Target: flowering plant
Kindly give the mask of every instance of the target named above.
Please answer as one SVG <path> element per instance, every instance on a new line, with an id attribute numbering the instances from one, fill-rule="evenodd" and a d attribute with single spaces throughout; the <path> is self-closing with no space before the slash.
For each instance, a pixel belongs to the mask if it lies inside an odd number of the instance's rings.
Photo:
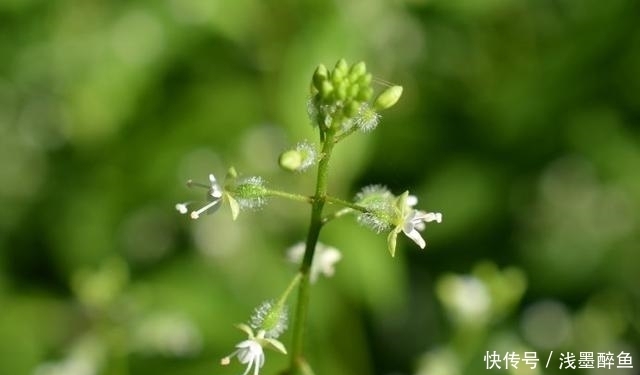
<path id="1" fill-rule="evenodd" d="M 423 249 L 427 245 L 421 234 L 428 222 L 442 222 L 442 213 L 416 210 L 417 198 L 407 192 L 396 195 L 381 185 L 365 186 L 352 202 L 328 195 L 328 172 L 330 160 L 335 146 L 352 134 L 370 132 L 378 126 L 381 118 L 380 112 L 394 106 L 400 98 L 403 90 L 401 86 L 391 85 L 374 97 L 373 76 L 368 72 L 364 61 L 351 65 L 341 58 L 331 70 L 320 64 L 313 74 L 308 109 L 309 118 L 319 134 L 319 146 L 303 141 L 280 155 L 279 164 L 285 171 L 304 172 L 317 164 L 316 186 L 313 195 L 302 195 L 269 188 L 262 177 L 240 177 L 234 168 L 230 168 L 223 184 L 211 173 L 208 184 L 189 181 L 188 186 L 206 188 L 206 204 L 191 210 L 192 202 L 180 203 L 175 206 L 178 211 L 195 219 L 218 210 L 223 205 L 228 204 L 234 221 L 243 209 L 262 207 L 270 197 L 281 197 L 311 204 L 310 224 L 306 241 L 292 247 L 288 253 L 289 260 L 299 264 L 299 271 L 276 302 L 265 302 L 256 309 L 248 324 L 241 324 L 237 327 L 248 335 L 247 339 L 236 345 L 236 350 L 220 361 L 227 366 L 235 356 L 246 368 L 243 374 L 257 375 L 265 362 L 264 348 L 269 348 L 287 355 L 285 345 L 276 339 L 287 329 L 288 317 L 286 302 L 292 290 L 298 287 L 298 297 L 295 308 L 289 368 L 284 372 L 290 374 L 313 373 L 303 354 L 304 329 L 309 301 L 309 284 L 317 281 L 320 275 L 333 276 L 335 265 L 342 257 L 340 250 L 318 242 L 322 227 L 328 222 L 350 214 L 355 215 L 358 222 L 378 233 L 387 232 L 387 242 L 390 255 L 395 257 L 397 237 L 401 232 Z M 329 205 L 340 208 L 326 215 L 325 209 Z"/>

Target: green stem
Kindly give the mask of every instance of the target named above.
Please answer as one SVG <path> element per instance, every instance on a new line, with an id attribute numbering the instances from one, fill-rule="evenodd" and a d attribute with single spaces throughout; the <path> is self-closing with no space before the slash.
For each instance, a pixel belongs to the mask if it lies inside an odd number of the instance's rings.
<path id="1" fill-rule="evenodd" d="M 330 129 L 324 134 L 325 138 L 323 144 L 322 153 L 322 157 L 319 163 L 317 177 L 315 194 L 312 200 L 312 208 L 309 229 L 306 242 L 305 252 L 300 269 L 301 277 L 294 321 L 290 368 L 289 369 L 290 374 L 299 373 L 304 362 L 303 355 L 303 345 L 307 314 L 309 302 L 309 273 L 322 224 L 322 211 L 327 198 L 328 174 L 329 161 L 335 144 L 334 139 L 335 131 Z"/>
<path id="2" fill-rule="evenodd" d="M 339 134 L 334 138 L 334 142 L 337 143 L 339 142 L 359 129 L 355 126 L 354 126 L 349 129 Z"/>
<path id="3" fill-rule="evenodd" d="M 350 208 L 344 208 L 342 209 L 337 211 L 324 217 L 323 216 L 322 223 L 323 225 L 335 219 L 337 219 L 348 214 L 353 212 L 354 210 Z"/>
<path id="4" fill-rule="evenodd" d="M 266 193 L 267 195 L 279 197 L 297 201 L 308 203 L 313 203 L 313 197 L 291 193 L 286 192 L 277 190 L 267 189 Z"/>
<path id="5" fill-rule="evenodd" d="M 290 283 L 277 302 L 277 306 L 283 306 L 286 302 L 287 299 L 291 292 L 297 284 L 298 284 L 302 277 L 302 273 L 297 273 L 293 280 Z"/>
<path id="6" fill-rule="evenodd" d="M 368 210 L 366 207 L 344 200 L 337 198 L 329 196 L 327 196 L 325 200 L 329 203 L 338 204 L 359 211 L 366 213 Z"/>

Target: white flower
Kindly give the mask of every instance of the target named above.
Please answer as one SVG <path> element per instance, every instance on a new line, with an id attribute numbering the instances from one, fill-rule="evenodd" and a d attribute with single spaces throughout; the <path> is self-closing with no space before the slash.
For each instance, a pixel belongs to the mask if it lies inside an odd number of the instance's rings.
<path id="1" fill-rule="evenodd" d="M 318 242 L 315 250 L 310 272 L 310 282 L 314 284 L 320 274 L 324 275 L 326 277 L 331 277 L 335 272 L 335 264 L 342 259 L 341 252 L 337 249 Z M 301 242 L 293 246 L 287 250 L 287 259 L 294 264 L 301 264 L 304 256 L 305 248 L 305 244 Z"/>
<path id="2" fill-rule="evenodd" d="M 421 249 L 425 249 L 426 243 L 419 231 L 425 230 L 425 223 L 436 221 L 439 224 L 442 220 L 442 214 L 438 212 L 426 212 L 412 208 L 418 203 L 417 198 L 405 192 L 396 199 L 396 213 L 395 226 L 391 231 L 387 239 L 390 253 L 394 257 L 396 246 L 397 234 L 402 231 L 405 235 L 415 242 Z"/>
<path id="3" fill-rule="evenodd" d="M 264 338 L 265 330 L 260 330 L 256 336 L 250 327 L 244 324 L 240 324 L 236 327 L 248 334 L 248 339 L 243 341 L 236 345 L 236 350 L 227 356 L 221 359 L 221 365 L 228 365 L 233 357 L 236 356 L 239 362 L 246 365 L 246 369 L 242 375 L 247 375 L 253 368 L 253 375 L 258 375 L 260 370 L 265 362 L 265 355 L 263 349 L 266 346 L 286 354 L 286 350 L 283 344 L 279 341 L 272 338 Z"/>
<path id="4" fill-rule="evenodd" d="M 262 347 L 258 342 L 252 339 L 248 339 L 241 342 L 236 346 L 237 350 L 232 353 L 228 356 L 222 359 L 221 363 L 225 365 L 229 364 L 231 357 L 236 356 L 241 364 L 248 364 L 243 375 L 248 374 L 252 367 L 254 370 L 254 375 L 258 374 L 260 368 L 264 365 L 265 357 Z"/>
<path id="5" fill-rule="evenodd" d="M 195 186 L 202 187 L 208 189 L 206 198 L 208 203 L 199 209 L 192 211 L 190 215 L 191 219 L 198 219 L 203 212 L 209 214 L 218 210 L 222 203 L 223 199 L 223 190 L 213 174 L 209 174 L 209 179 L 210 183 L 209 185 L 198 183 L 191 180 L 187 182 L 188 187 Z M 190 203 L 179 203 L 175 205 L 176 210 L 182 214 L 186 214 L 189 210 Z"/>
<path id="6" fill-rule="evenodd" d="M 417 210 L 411 210 L 404 220 L 404 224 L 402 229 L 403 233 L 417 244 L 421 249 L 425 249 L 426 243 L 419 232 L 425 230 L 425 223 L 435 221 L 440 224 L 442 220 L 442 213 L 437 213 L 425 212 Z"/>

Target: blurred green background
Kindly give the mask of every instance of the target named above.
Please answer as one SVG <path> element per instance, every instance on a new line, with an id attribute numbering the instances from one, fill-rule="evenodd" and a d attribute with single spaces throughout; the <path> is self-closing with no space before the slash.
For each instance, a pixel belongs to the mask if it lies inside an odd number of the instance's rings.
<path id="1" fill-rule="evenodd" d="M 447 375 L 495 373 L 636 374 L 640 365 L 640 65 L 640 2 L 620 0 L 480 0 L 335 1 L 167 0 L 153 1 L 3 0 L 0 9 L 0 374 L 71 375 L 114 374 L 241 374 L 243 366 L 220 367 L 219 362 L 244 337 L 231 325 L 245 321 L 261 301 L 278 296 L 296 270 L 283 257 L 287 248 L 305 237 L 309 208 L 301 204 L 273 199 L 262 211 L 243 213 L 235 223 L 226 210 L 194 222 L 174 211 L 175 202 L 203 198 L 183 185 L 188 178 L 205 181 L 208 173 L 222 175 L 231 164 L 246 175 L 262 175 L 272 186 L 305 193 L 312 190 L 313 174 L 291 175 L 277 169 L 278 153 L 301 139 L 317 139 L 306 115 L 309 81 L 316 64 L 364 60 L 376 77 L 405 86 L 401 103 L 385 113 L 376 132 L 350 137 L 337 151 L 331 169 L 330 192 L 350 198 L 364 185 L 381 182 L 397 194 L 408 188 L 420 198 L 420 208 L 444 213 L 444 223 L 426 228 L 427 249 L 423 252 L 402 236 L 397 257 L 390 259 L 384 238 L 347 219 L 328 225 L 320 240 L 344 251 L 335 278 L 320 280 L 313 288 L 307 352 L 317 374 L 394 374 Z M 635 370 L 559 370 L 559 352 L 631 352 Z M 482 356 L 494 350 L 501 353 L 535 351 L 541 359 L 537 370 L 487 370 Z M 287 357 L 269 351 L 263 374 L 274 374 L 285 366 Z M 542 368 L 550 350 L 556 353 L 549 369 Z"/>

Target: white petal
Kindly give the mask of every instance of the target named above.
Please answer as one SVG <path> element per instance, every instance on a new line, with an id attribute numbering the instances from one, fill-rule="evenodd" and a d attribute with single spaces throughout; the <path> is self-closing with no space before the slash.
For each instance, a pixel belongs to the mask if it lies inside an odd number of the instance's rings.
<path id="1" fill-rule="evenodd" d="M 403 232 L 407 233 L 411 232 L 415 230 L 415 225 L 416 223 L 414 219 L 411 217 L 415 215 L 416 214 L 412 214 L 410 217 L 405 220 L 402 230 L 403 230 Z"/>
<path id="2" fill-rule="evenodd" d="M 426 243 L 422 237 L 419 231 L 418 231 L 414 229 L 415 230 L 413 230 L 409 232 L 404 231 L 405 235 L 415 242 L 421 249 L 425 249 Z"/>
<path id="3" fill-rule="evenodd" d="M 246 375 L 248 374 L 250 370 L 253 365 L 253 360 L 250 360 L 245 370 L 242 375 Z"/>

